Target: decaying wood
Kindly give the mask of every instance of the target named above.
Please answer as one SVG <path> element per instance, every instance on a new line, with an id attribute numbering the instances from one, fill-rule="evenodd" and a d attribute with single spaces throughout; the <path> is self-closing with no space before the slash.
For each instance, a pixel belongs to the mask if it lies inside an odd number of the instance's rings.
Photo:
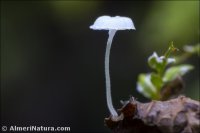
<path id="1" fill-rule="evenodd" d="M 129 101 L 125 102 L 123 106 L 119 111 L 120 114 L 119 117 L 110 117 L 105 119 L 105 124 L 111 129 L 113 133 L 200 133 L 200 102 L 198 101 L 193 100 L 184 96 L 180 96 L 177 98 L 166 101 L 154 101 L 147 103 L 141 103 L 136 100 L 132 97 Z"/>

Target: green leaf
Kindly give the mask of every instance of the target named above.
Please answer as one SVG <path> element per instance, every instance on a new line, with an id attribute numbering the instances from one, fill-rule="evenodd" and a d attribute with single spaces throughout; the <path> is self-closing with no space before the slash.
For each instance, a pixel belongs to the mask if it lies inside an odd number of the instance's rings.
<path id="1" fill-rule="evenodd" d="M 182 65 L 171 67 L 168 69 L 166 71 L 164 75 L 163 80 L 164 82 L 168 82 L 173 80 L 178 76 L 182 76 L 188 72 L 189 71 L 193 69 L 194 67 L 193 66 L 188 64 L 183 64 L 185 65 Z"/>
<path id="2" fill-rule="evenodd" d="M 183 48 L 185 52 L 193 54 L 197 54 L 199 57 L 200 49 L 200 44 L 198 44 L 194 46 L 187 45 L 183 47 L 185 48 Z"/>
<path id="3" fill-rule="evenodd" d="M 152 84 L 156 87 L 157 91 L 160 91 L 161 87 L 162 89 L 163 83 L 162 79 L 158 74 L 152 73 L 151 74 L 151 78 L 150 76 Z"/>
<path id="4" fill-rule="evenodd" d="M 165 65 L 168 65 L 172 63 L 175 63 L 176 62 L 175 58 L 168 58 L 167 60 L 167 64 Z"/>
<path id="5" fill-rule="evenodd" d="M 155 87 L 151 82 L 150 78 L 150 74 L 140 74 L 138 78 L 137 87 L 138 92 L 139 92 L 144 95 L 144 96 L 148 98 L 155 99 L 159 96 L 157 96 L 157 91 Z"/>
<path id="6" fill-rule="evenodd" d="M 155 51 L 148 59 L 148 63 L 150 67 L 151 68 L 157 71 L 158 72 L 159 72 L 163 69 L 164 65 L 163 67 L 164 63 L 164 62 L 163 58 L 158 57 L 157 53 Z"/>

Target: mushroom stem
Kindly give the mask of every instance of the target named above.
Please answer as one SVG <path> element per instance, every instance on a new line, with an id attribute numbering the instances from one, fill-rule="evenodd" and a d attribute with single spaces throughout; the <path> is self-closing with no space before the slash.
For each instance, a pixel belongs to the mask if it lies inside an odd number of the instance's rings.
<path id="1" fill-rule="evenodd" d="M 116 111 L 113 106 L 112 102 L 111 91 L 110 75 L 109 72 L 109 59 L 111 46 L 113 38 L 116 32 L 116 30 L 109 30 L 109 35 L 106 48 L 105 59 L 105 69 L 106 85 L 106 93 L 107 105 L 110 112 L 112 116 L 118 116 L 117 112 Z"/>

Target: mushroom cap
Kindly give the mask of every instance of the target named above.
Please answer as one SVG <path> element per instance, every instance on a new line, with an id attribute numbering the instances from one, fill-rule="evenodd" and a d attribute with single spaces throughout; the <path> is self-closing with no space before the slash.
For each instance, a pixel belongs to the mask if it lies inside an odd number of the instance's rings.
<path id="1" fill-rule="evenodd" d="M 127 17 L 117 16 L 113 17 L 107 16 L 102 16 L 98 17 L 95 21 L 94 24 L 90 26 L 91 29 L 96 30 L 126 30 L 135 29 L 134 25 L 131 19 L 132 18 Z"/>

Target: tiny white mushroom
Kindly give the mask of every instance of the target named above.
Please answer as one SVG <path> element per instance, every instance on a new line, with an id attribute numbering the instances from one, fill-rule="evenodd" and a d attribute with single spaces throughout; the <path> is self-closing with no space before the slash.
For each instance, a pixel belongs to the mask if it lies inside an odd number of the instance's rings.
<path id="1" fill-rule="evenodd" d="M 128 30 L 135 29 L 134 25 L 131 19 L 127 17 L 115 16 L 116 17 L 105 16 L 102 16 L 98 17 L 92 26 L 90 26 L 91 29 L 96 30 L 109 30 L 109 35 L 106 48 L 105 59 L 105 67 L 106 85 L 106 93 L 107 105 L 110 112 L 112 116 L 118 116 L 117 112 L 116 111 L 113 106 L 112 102 L 111 93 L 110 75 L 109 72 L 109 62 L 110 50 L 113 38 L 117 30 Z"/>

